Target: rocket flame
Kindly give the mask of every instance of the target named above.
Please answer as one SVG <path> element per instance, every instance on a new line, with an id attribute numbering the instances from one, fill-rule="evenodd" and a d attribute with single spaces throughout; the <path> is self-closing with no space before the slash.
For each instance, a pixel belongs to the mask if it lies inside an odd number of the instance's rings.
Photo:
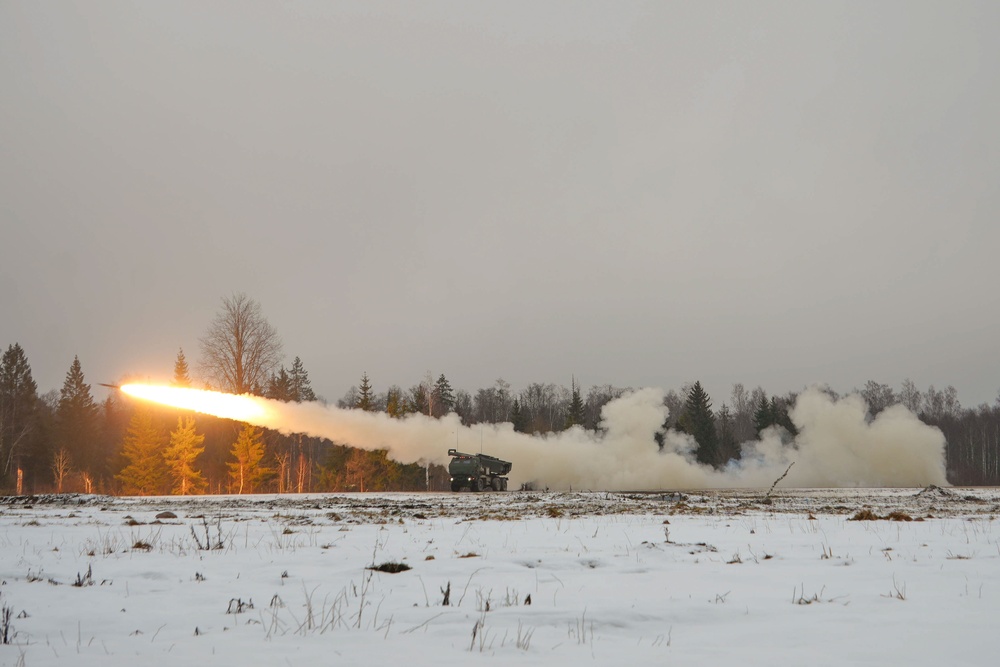
<path id="1" fill-rule="evenodd" d="M 511 423 L 467 427 L 455 412 L 438 419 L 415 413 L 399 420 L 386 414 L 327 406 L 317 402 L 289 403 L 252 396 L 145 384 L 122 385 L 121 391 L 137 398 L 252 424 L 287 434 L 299 433 L 369 450 L 385 449 L 389 457 L 401 463 L 447 463 L 446 448 L 474 445 L 515 464 L 509 482 L 514 488 L 522 482 L 538 483 L 554 489 L 629 490 L 766 487 L 795 462 L 786 485 L 803 487 L 947 485 L 944 460 L 945 438 L 939 429 L 925 425 L 903 406 L 890 407 L 871 419 L 862 397 L 855 395 L 836 400 L 818 387 L 800 393 L 790 415 L 799 432 L 793 444 L 786 444 L 778 431 L 765 430 L 760 441 L 742 443 L 742 458 L 720 470 L 698 463 L 694 456 L 697 445 L 691 436 L 671 430 L 664 433 L 662 446 L 657 440 L 667 414 L 663 389 L 647 388 L 625 395 L 603 407 L 601 429 L 595 433 L 576 426 L 558 433 L 540 436 L 515 432 Z"/>
<path id="2" fill-rule="evenodd" d="M 257 421 L 267 416 L 268 411 L 263 401 L 248 395 L 236 395 L 206 390 L 143 384 L 126 384 L 121 386 L 121 391 L 134 397 L 178 408 L 190 410 L 223 418 L 249 422 Z"/>

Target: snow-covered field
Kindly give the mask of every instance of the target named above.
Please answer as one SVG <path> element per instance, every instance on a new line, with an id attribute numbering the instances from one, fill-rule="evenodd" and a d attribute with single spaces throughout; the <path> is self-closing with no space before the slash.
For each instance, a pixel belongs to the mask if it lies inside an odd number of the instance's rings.
<path id="1" fill-rule="evenodd" d="M 778 491 L 765 503 L 764 492 L 618 493 L 393 494 L 172 498 L 42 497 L 0 499 L 0 632 L 10 643 L 0 647 L 1 665 L 381 665 L 394 661 L 422 665 L 463 665 L 481 661 L 533 665 L 593 664 L 776 665 L 996 665 L 1000 617 L 1000 490 L 930 489 Z M 409 565 L 407 572 L 387 573 L 365 568 L 386 563 Z M 911 520 L 850 520 L 860 511 Z"/>

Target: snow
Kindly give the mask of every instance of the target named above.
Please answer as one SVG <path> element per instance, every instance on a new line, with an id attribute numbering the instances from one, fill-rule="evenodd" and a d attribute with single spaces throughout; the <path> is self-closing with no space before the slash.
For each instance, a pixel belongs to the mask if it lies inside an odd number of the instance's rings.
<path id="1" fill-rule="evenodd" d="M 0 499 L 0 604 L 11 609 L 12 644 L 0 647 L 0 665 L 337 664 L 406 664 L 462 665 L 483 660 L 529 665 L 610 664 L 622 662 L 743 665 L 814 664 L 987 665 L 995 662 L 995 625 L 1000 613 L 1000 531 L 995 529 L 1000 496 L 998 489 L 931 489 L 779 490 L 765 503 L 763 491 L 632 493 L 378 494 L 175 498 L 123 498 L 68 496 Z M 862 508 L 881 516 L 900 511 L 916 521 L 850 520 Z M 403 562 L 413 569 L 393 574 L 365 569 L 386 562 Z M 201 550 L 207 540 L 224 544 L 222 549 Z M 450 606 L 442 606 L 443 590 L 450 585 Z M 155 518 L 167 510 L 177 518 Z"/>

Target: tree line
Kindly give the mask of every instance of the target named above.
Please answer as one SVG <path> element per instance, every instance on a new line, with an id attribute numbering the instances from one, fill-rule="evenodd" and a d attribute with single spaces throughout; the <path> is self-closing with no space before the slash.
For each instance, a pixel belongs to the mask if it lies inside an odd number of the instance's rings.
<path id="1" fill-rule="evenodd" d="M 74 492 L 147 495 L 156 494 L 448 490 L 447 470 L 438 465 L 400 464 L 389 459 L 385 451 L 369 451 L 300 435 L 291 436 L 228 420 L 140 403 L 114 392 L 100 404 L 94 399 L 79 359 L 74 357 L 61 389 L 39 396 L 24 349 L 13 342 L 0 358 L 0 490 L 19 493 Z M 453 388 L 443 372 L 406 389 L 393 383 L 378 392 L 366 372 L 337 403 L 338 407 L 381 412 L 398 419 L 417 412 L 436 419 L 455 412 L 464 425 L 510 423 L 519 432 L 545 434 L 572 428 L 599 431 L 602 407 L 632 389 L 608 385 L 592 386 L 585 394 L 574 377 L 569 387 L 535 382 L 516 392 L 503 379 L 473 392 Z M 235 393 L 252 393 L 279 401 L 319 401 L 299 356 L 285 369 L 280 339 L 252 299 L 237 293 L 226 299 L 202 340 L 199 373 L 207 387 Z M 920 390 L 908 379 L 897 389 L 870 380 L 859 391 L 873 417 L 893 404 L 901 404 L 945 434 L 947 477 L 955 485 L 1000 485 L 1000 403 L 963 409 L 954 387 Z M 670 413 L 662 428 L 689 434 L 697 444 L 695 454 L 700 463 L 720 467 L 740 457 L 740 443 L 758 439 L 765 428 L 790 441 L 797 434 L 788 413 L 797 394 L 769 395 L 762 389 L 735 384 L 727 400 L 716 409 L 699 381 L 666 393 L 664 401 Z M 187 387 L 194 385 L 184 351 L 179 349 L 174 365 L 173 385 Z"/>

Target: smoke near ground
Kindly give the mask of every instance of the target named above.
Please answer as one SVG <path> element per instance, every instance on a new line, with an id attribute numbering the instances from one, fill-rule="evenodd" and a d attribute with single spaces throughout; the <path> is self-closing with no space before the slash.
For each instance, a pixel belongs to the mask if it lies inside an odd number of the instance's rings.
<path id="1" fill-rule="evenodd" d="M 603 408 L 601 429 L 595 433 L 576 427 L 550 435 L 529 435 L 515 432 L 511 424 L 463 426 L 455 413 L 437 420 L 419 414 L 396 420 L 385 414 L 328 407 L 315 403 L 285 403 L 256 398 L 266 409 L 263 416 L 249 420 L 254 424 L 287 433 L 302 433 L 365 449 L 386 449 L 390 457 L 402 463 L 448 463 L 447 449 L 487 453 L 514 463 L 509 479 L 513 488 L 530 481 L 536 488 L 590 490 L 639 490 L 768 487 L 794 462 L 783 487 L 844 487 L 945 485 L 944 436 L 938 429 L 924 424 L 903 406 L 893 406 L 870 420 L 864 401 L 857 394 L 837 400 L 815 387 L 802 392 L 789 415 L 800 433 L 793 442 L 783 442 L 781 431 L 766 429 L 760 441 L 743 444 L 743 458 L 720 471 L 695 462 L 695 444 L 689 436 L 670 431 L 661 450 L 654 439 L 668 416 L 661 389 L 641 389 L 609 403 Z"/>

